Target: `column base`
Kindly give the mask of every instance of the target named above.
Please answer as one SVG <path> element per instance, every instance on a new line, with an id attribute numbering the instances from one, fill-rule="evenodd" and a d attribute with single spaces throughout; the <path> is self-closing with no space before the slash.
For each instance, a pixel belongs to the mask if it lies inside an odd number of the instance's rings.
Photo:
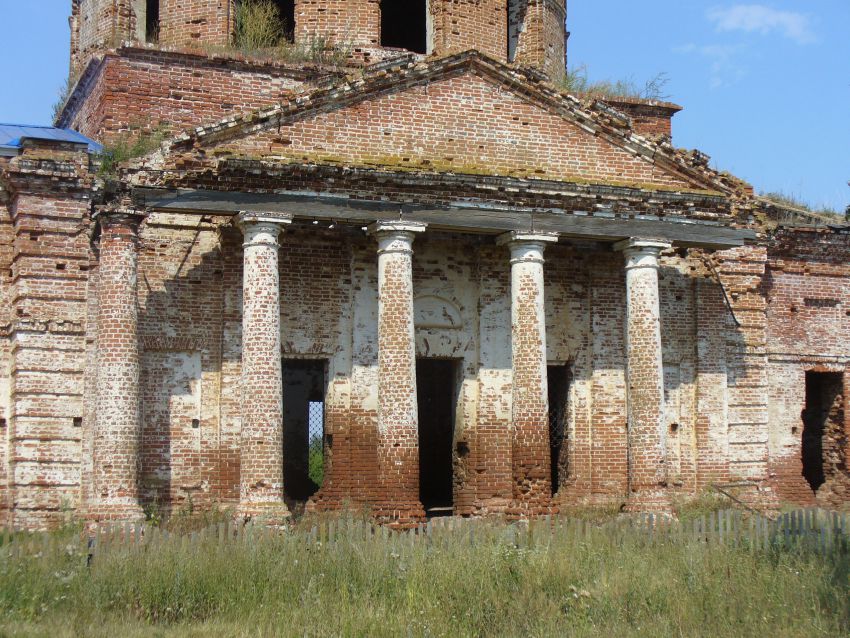
<path id="1" fill-rule="evenodd" d="M 234 517 L 237 521 L 244 522 L 251 522 L 272 527 L 285 525 L 291 517 L 291 513 L 286 504 L 282 503 L 240 503 L 236 510 Z"/>
<path id="2" fill-rule="evenodd" d="M 665 490 L 645 490 L 630 493 L 625 504 L 622 509 L 623 512 L 630 513 L 647 513 L 673 515 L 674 511 L 673 504 Z"/>

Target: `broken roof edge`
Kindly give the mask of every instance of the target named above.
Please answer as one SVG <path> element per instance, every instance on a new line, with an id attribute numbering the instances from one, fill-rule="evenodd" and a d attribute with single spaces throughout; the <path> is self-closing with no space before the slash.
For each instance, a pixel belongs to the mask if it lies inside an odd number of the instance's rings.
<path id="1" fill-rule="evenodd" d="M 557 87 L 533 69 L 502 63 L 474 49 L 464 51 L 418 60 L 404 56 L 360 69 L 358 73 L 339 77 L 334 82 L 311 87 L 290 97 L 287 102 L 226 118 L 212 124 L 187 130 L 164 143 L 162 149 L 129 163 L 128 166 L 140 167 L 150 161 L 174 151 L 224 141 L 260 130 L 267 124 L 281 121 L 284 117 L 310 109 L 334 97 L 346 96 L 345 103 L 369 94 L 365 89 L 371 80 L 382 87 L 391 86 L 396 75 L 400 85 L 409 85 L 439 74 L 473 66 L 520 93 L 520 87 L 525 88 L 526 99 L 535 100 L 567 110 L 582 125 L 593 126 L 612 143 L 623 146 L 691 182 L 732 195 L 741 189 L 743 181 L 710 168 L 703 154 L 675 148 L 666 140 L 654 140 L 636 133 L 629 117 L 597 98 L 590 105 Z"/>

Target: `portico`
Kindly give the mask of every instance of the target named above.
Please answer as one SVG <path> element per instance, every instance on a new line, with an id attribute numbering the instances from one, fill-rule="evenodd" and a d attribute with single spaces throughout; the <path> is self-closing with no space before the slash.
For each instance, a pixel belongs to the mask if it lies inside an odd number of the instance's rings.
<path id="1" fill-rule="evenodd" d="M 315 202 L 309 218 L 307 202 L 294 196 L 271 207 L 251 196 L 230 195 L 216 199 L 213 193 L 145 190 L 148 215 L 163 213 L 191 216 L 216 212 L 230 217 L 243 235 L 241 373 L 240 493 L 238 515 L 279 521 L 289 516 L 282 470 L 288 447 L 283 439 L 281 367 L 282 343 L 289 339 L 280 322 L 282 287 L 287 285 L 287 272 L 279 267 L 280 237 L 290 227 L 301 237 L 323 216 L 334 220 L 335 232 L 363 236 L 364 251 L 372 250 L 376 301 L 375 387 L 359 389 L 374 394 L 374 467 L 364 472 L 374 484 L 369 492 L 381 495 L 370 504 L 380 518 L 403 525 L 426 516 L 419 498 L 420 485 L 416 375 L 416 323 L 413 300 L 425 293 L 414 277 L 416 242 L 434 242 L 448 233 L 461 232 L 482 246 L 492 245 L 503 264 L 508 315 L 499 329 L 509 336 L 507 358 L 509 417 L 501 422 L 511 446 L 506 451 L 512 470 L 504 507 L 478 505 L 516 517 L 534 516 L 557 510 L 551 487 L 550 431 L 547 380 L 547 321 L 545 259 L 546 247 L 586 242 L 574 217 L 565 219 L 560 230 L 555 215 L 534 214 L 533 224 L 547 231 L 515 230 L 504 232 L 480 222 L 474 230 L 465 217 L 452 224 L 425 209 L 403 212 L 401 220 L 381 219 L 372 204 L 347 201 L 344 208 L 328 198 Z M 584 227 L 600 251 L 622 252 L 624 368 L 628 456 L 627 507 L 636 511 L 667 509 L 663 370 L 658 277 L 659 255 L 676 243 L 696 244 L 694 229 L 652 219 L 645 225 L 657 237 L 660 226 L 667 231 L 665 239 L 614 236 L 600 242 L 598 220 L 591 219 Z M 455 474 L 472 470 L 463 451 L 476 439 L 476 456 L 494 449 L 474 426 L 487 407 L 481 394 L 475 407 L 462 405 L 456 433 Z M 117 376 L 117 384 L 101 385 L 99 405 L 111 405 L 118 397 L 137 397 L 137 373 Z M 707 226 L 700 229 L 704 244 L 739 244 L 743 237 L 724 228 Z M 138 414 L 127 408 L 123 438 L 128 450 L 141 447 Z M 327 473 L 341 472 L 346 436 L 326 445 Z M 138 292 L 131 278 L 123 287 L 111 289 L 123 307 L 130 308 Z M 350 435 L 361 410 L 349 404 L 348 413 L 332 417 L 348 424 L 344 431 Z M 101 473 L 103 493 L 120 492 L 122 484 Z M 318 495 L 323 507 L 344 500 L 327 489 Z M 234 213 L 224 210 L 236 197 L 254 209 Z M 132 321 L 123 321 L 123 333 L 130 344 L 137 342 Z M 100 270 L 109 273 L 111 252 L 105 250 Z M 108 451 L 96 438 L 95 459 L 102 458 Z M 102 315 L 102 333 L 109 334 L 109 315 Z M 556 322 L 575 321 L 560 309 Z M 128 501 L 140 505 L 138 493 L 127 492 Z M 129 260 L 139 243 L 126 242 Z M 490 336 L 480 332 L 472 341 L 479 344 Z M 101 223 L 108 232 L 112 217 L 103 217 Z M 103 358 L 100 367 L 108 373 L 110 360 Z M 462 395 L 461 402 L 475 400 L 473 395 Z M 142 220 L 141 210 L 127 219 Z M 520 224 L 525 213 L 517 211 Z"/>

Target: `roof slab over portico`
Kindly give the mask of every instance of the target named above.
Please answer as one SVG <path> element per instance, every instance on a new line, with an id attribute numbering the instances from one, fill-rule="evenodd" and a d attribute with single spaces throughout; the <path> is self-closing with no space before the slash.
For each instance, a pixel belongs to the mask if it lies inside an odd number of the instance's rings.
<path id="1" fill-rule="evenodd" d="M 366 225 L 378 219 L 399 218 L 425 222 L 432 228 L 492 235 L 513 229 L 558 232 L 561 236 L 612 242 L 635 236 L 662 238 L 679 245 L 722 249 L 741 245 L 753 237 L 748 195 L 739 182 L 708 168 L 702 158 L 681 153 L 665 141 L 637 136 L 627 116 L 599 103 L 585 104 L 551 86 L 527 70 L 511 67 L 472 50 L 422 62 L 406 60 L 366 69 L 360 75 L 311 89 L 273 108 L 196 129 L 167 143 L 159 152 L 132 162 L 121 173 L 137 207 L 171 212 L 232 214 L 244 210 L 290 213 L 297 218 Z"/>
<path id="2" fill-rule="evenodd" d="M 561 237 L 608 242 L 615 242 L 632 237 L 651 237 L 666 240 L 679 246 L 724 249 L 740 246 L 757 236 L 753 230 L 735 228 L 715 222 L 665 216 L 573 211 L 569 213 L 555 208 L 532 208 L 460 201 L 438 206 L 386 201 L 372 201 L 316 192 L 297 192 L 263 193 L 181 189 L 135 188 L 132 196 L 137 205 L 151 211 L 204 215 L 213 214 L 234 215 L 242 211 L 292 214 L 296 220 L 317 220 L 362 226 L 380 219 L 400 219 L 427 223 L 429 228 L 490 235 L 515 230 L 558 233 Z"/>

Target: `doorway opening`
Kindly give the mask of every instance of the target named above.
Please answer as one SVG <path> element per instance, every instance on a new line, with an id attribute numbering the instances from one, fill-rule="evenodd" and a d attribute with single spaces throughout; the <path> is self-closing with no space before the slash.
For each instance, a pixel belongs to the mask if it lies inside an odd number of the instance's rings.
<path id="1" fill-rule="evenodd" d="M 381 0 L 381 47 L 401 48 L 413 52 L 427 54 L 428 26 L 428 0 Z"/>
<path id="2" fill-rule="evenodd" d="M 568 469 L 567 464 L 567 440 L 568 400 L 571 377 L 569 365 L 564 364 L 560 365 L 551 365 L 547 367 L 548 398 L 549 408 L 549 432 L 551 477 L 552 495 L 556 494 L 560 486 L 561 477 L 566 477 Z"/>
<path id="3" fill-rule="evenodd" d="M 460 361 L 444 359 L 418 359 L 416 368 L 419 427 L 419 452 L 420 500 L 428 516 L 452 515 L 453 511 L 453 443 L 459 382 Z"/>
<path id="4" fill-rule="evenodd" d="M 284 484 L 286 495 L 296 501 L 305 501 L 318 491 L 324 479 L 325 444 L 324 421 L 327 361 L 323 360 L 284 360 L 282 364 L 283 390 L 283 416 Z"/>
<path id="5" fill-rule="evenodd" d="M 805 379 L 806 385 L 806 401 L 802 416 L 804 426 L 802 436 L 802 473 L 814 493 L 826 482 L 826 458 L 831 446 L 830 433 L 834 438 L 843 426 L 844 399 L 843 394 L 843 374 L 838 372 L 817 372 L 807 371 Z"/>

